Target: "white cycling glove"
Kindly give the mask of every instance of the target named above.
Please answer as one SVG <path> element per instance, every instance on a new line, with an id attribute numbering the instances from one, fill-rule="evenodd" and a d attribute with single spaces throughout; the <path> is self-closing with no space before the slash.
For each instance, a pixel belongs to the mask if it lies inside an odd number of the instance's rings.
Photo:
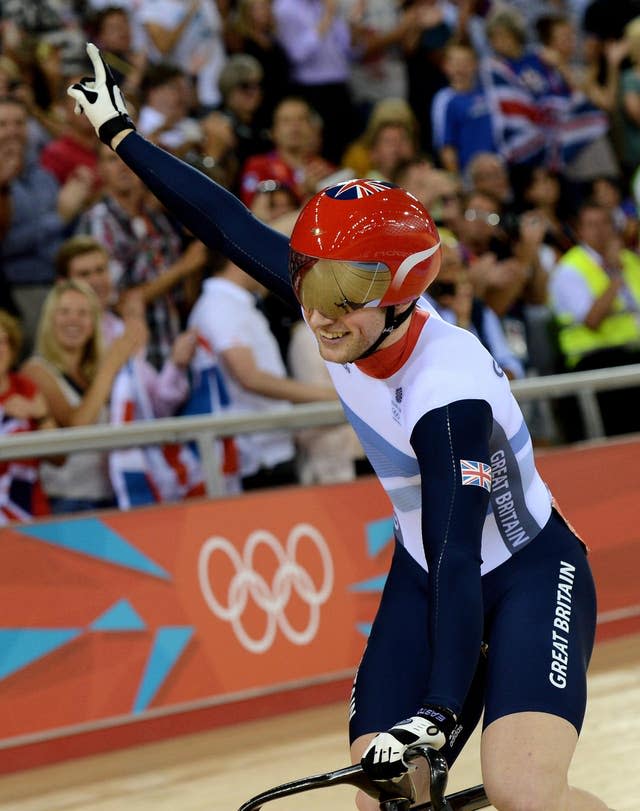
<path id="1" fill-rule="evenodd" d="M 361 764 L 366 774 L 373 780 L 399 780 L 408 770 L 409 766 L 403 758 L 409 746 L 424 745 L 439 749 L 444 746 L 456 723 L 456 716 L 449 709 L 433 706 L 425 706 L 418 711 L 415 716 L 394 725 L 391 729 L 376 736 L 365 751 L 361 760 Z"/>
<path id="2" fill-rule="evenodd" d="M 95 78 L 85 77 L 68 88 L 67 93 L 76 101 L 75 114 L 84 113 L 92 124 L 100 140 L 110 146 L 114 135 L 126 129 L 136 129 L 134 124 L 128 113 L 123 95 L 116 83 L 109 67 L 104 61 L 98 48 L 92 43 L 87 43 L 86 50 L 94 68 Z"/>

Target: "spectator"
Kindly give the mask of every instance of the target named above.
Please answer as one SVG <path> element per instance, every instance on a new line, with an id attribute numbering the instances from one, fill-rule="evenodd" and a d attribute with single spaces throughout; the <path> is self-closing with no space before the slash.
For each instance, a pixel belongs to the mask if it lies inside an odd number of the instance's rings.
<path id="1" fill-rule="evenodd" d="M 226 114 L 217 109 L 205 115 L 200 121 L 201 140 L 190 147 L 186 152 L 184 160 L 214 180 L 227 188 L 232 189 L 236 188 L 240 166 L 236 149 L 237 139 L 233 123 Z"/>
<path id="2" fill-rule="evenodd" d="M 141 296 L 129 295 L 126 299 L 123 310 L 123 319 L 112 310 L 117 298 L 109 269 L 109 257 L 105 248 L 93 237 L 86 235 L 77 235 L 63 242 L 56 256 L 56 272 L 58 281 L 68 279 L 88 284 L 98 299 L 101 309 L 101 325 L 103 346 L 107 350 L 116 338 L 120 337 L 126 330 L 126 325 L 132 319 L 145 320 L 144 305 Z M 144 353 L 135 359 L 135 370 L 139 377 L 139 382 L 146 394 L 154 417 L 166 417 L 175 414 L 188 395 L 189 385 L 187 373 L 195 348 L 195 335 L 184 331 L 174 340 L 170 355 L 159 372 L 144 359 Z"/>
<path id="3" fill-rule="evenodd" d="M 394 174 L 398 166 L 403 162 L 417 156 L 417 145 L 410 127 L 403 123 L 387 121 L 381 124 L 372 135 L 369 150 L 369 156 L 370 169 L 368 174 L 369 178 L 389 181 Z"/>
<path id="4" fill-rule="evenodd" d="M 345 7 L 352 26 L 352 33 L 355 55 L 351 67 L 349 81 L 351 94 L 363 130 L 375 105 L 382 100 L 390 98 L 408 99 L 408 79 L 402 44 L 412 24 L 412 15 L 398 3 L 391 3 L 386 0 L 348 0 Z"/>
<path id="5" fill-rule="evenodd" d="M 120 509 L 165 501 L 173 501 L 204 494 L 202 470 L 194 450 L 187 445 L 172 444 L 159 446 L 128 447 L 111 451 L 109 458 L 110 476 Z M 146 360 L 144 349 L 128 360 L 116 375 L 110 397 L 110 421 L 114 426 L 135 420 L 160 418 L 176 415 L 190 396 L 189 369 L 197 347 L 195 332 L 187 331 L 179 334 L 173 343 L 170 356 L 158 373 Z M 102 245 L 90 236 L 78 235 L 63 243 L 56 258 L 56 269 L 59 280 L 69 279 L 86 283 L 92 288 L 101 305 L 103 346 L 108 349 L 115 339 L 124 334 L 129 323 L 137 321 L 144 324 L 144 305 L 139 297 L 129 295 L 123 320 L 110 309 L 115 300 L 115 292 L 109 272 L 108 255 Z"/>
<path id="6" fill-rule="evenodd" d="M 291 66 L 292 94 L 301 96 L 321 117 L 325 133 L 323 154 L 334 164 L 338 164 L 347 145 L 355 135 L 353 108 L 349 87 L 351 64 L 351 32 L 346 18 L 335 0 L 274 0 L 273 5 L 277 36 L 287 55 Z M 340 122 L 339 126 L 334 125 L 335 120 Z"/>
<path id="7" fill-rule="evenodd" d="M 335 399 L 333 387 L 307 384 L 288 378 L 278 345 L 263 314 L 258 310 L 256 296 L 264 293 L 263 288 L 236 266 L 226 260 L 219 271 L 205 282 L 203 291 L 189 318 L 189 326 L 199 334 L 219 357 L 230 395 L 229 413 L 250 413 L 286 409 L 291 402 L 299 403 Z M 237 437 L 243 490 L 261 487 L 295 483 L 297 479 L 295 449 L 291 434 L 286 431 L 248 433 Z"/>
<path id="8" fill-rule="evenodd" d="M 63 427 L 89 425 L 108 421 L 107 405 L 114 379 L 122 365 L 142 347 L 146 336 L 141 322 L 131 323 L 120 337 L 115 339 L 108 351 L 103 354 L 101 348 L 100 305 L 93 291 L 82 282 L 68 280 L 54 285 L 46 299 L 38 329 L 36 353 L 27 359 L 21 371 L 41 389 L 50 414 L 57 424 Z M 41 464 L 42 481 L 54 514 L 92 510 L 113 506 L 115 502 L 107 465 L 107 454 L 101 451 L 70 452 L 62 465 Z"/>
<path id="9" fill-rule="evenodd" d="M 283 233 L 290 233 L 299 212 L 299 208 L 296 196 L 290 188 L 270 179 L 260 183 L 251 205 L 251 210 L 257 217 Z M 278 344 L 283 361 L 287 364 L 288 350 L 292 327 L 300 318 L 299 309 L 292 307 L 273 293 L 268 292 L 259 299 L 259 308 L 268 320 L 270 329 Z"/>
<path id="10" fill-rule="evenodd" d="M 0 47 L 1 56 L 0 73 L 7 90 L 1 94 L 15 98 L 24 104 L 28 113 L 28 136 L 31 147 L 38 153 L 51 137 L 57 137 L 61 134 L 64 124 L 59 118 L 55 104 L 64 88 L 60 52 L 48 45 L 38 48 L 37 40 L 29 37 L 9 21 L 5 21 L 0 29 L 1 42 Z"/>
<path id="11" fill-rule="evenodd" d="M 624 248 L 620 237 L 616 234 L 610 211 L 588 200 L 581 206 L 576 219 L 577 244 L 563 255 L 550 281 L 551 302 L 559 325 L 559 345 L 566 369 L 583 370 L 605 368 L 640 362 L 640 320 L 640 259 L 636 253 Z M 635 388 L 622 391 L 601 392 L 598 396 L 607 435 L 636 431 L 640 426 L 640 389 Z M 576 424 L 572 421 L 565 421 L 569 439 L 581 438 L 581 434 L 576 435 Z"/>
<path id="12" fill-rule="evenodd" d="M 640 16 L 626 25 L 624 41 L 628 49 L 630 64 L 622 73 L 620 80 L 621 114 L 621 162 L 626 172 L 635 173 L 640 162 Z"/>
<path id="13" fill-rule="evenodd" d="M 351 172 L 353 177 L 368 177 L 372 169 L 370 150 L 374 136 L 381 126 L 388 123 L 402 125 L 410 132 L 411 140 L 417 144 L 419 143 L 419 137 L 417 120 L 409 104 L 405 99 L 398 97 L 389 97 L 376 102 L 369 115 L 364 132 L 349 144 L 342 157 L 341 164 Z"/>
<path id="14" fill-rule="evenodd" d="M 514 193 L 505 161 L 500 155 L 494 152 L 477 152 L 468 164 L 466 174 L 467 183 L 470 190 L 495 196 L 504 207 L 514 201 Z"/>
<path id="15" fill-rule="evenodd" d="M 463 215 L 460 182 L 456 175 L 434 168 L 430 162 L 421 155 L 399 164 L 392 178 L 394 182 L 403 187 L 421 201 L 430 212 L 441 234 L 446 232 L 452 237 L 459 232 Z"/>
<path id="16" fill-rule="evenodd" d="M 423 152 L 428 153 L 432 150 L 433 138 L 431 127 L 431 106 L 436 93 L 448 83 L 443 68 L 443 58 L 445 46 L 452 38 L 456 30 L 456 17 L 451 5 L 440 0 L 413 0 L 409 4 L 409 26 L 403 45 L 408 74 L 409 90 L 408 100 L 417 118 L 421 140 L 420 146 Z"/>
<path id="17" fill-rule="evenodd" d="M 141 47 L 148 55 L 151 63 L 167 62 L 177 66 L 195 83 L 198 105 L 212 109 L 220 104 L 221 98 L 218 88 L 218 78 L 226 59 L 223 35 L 223 22 L 216 0 L 140 0 L 135 4 L 134 23 L 141 28 Z"/>
<path id="18" fill-rule="evenodd" d="M 275 108 L 282 99 L 291 94 L 290 67 L 286 52 L 276 38 L 275 19 L 273 15 L 272 0 L 239 0 L 235 17 L 231 24 L 233 45 L 235 52 L 249 55 L 256 59 L 262 68 L 262 75 L 268 77 L 268 81 L 263 83 L 259 120 L 264 126 L 271 122 Z"/>
<path id="19" fill-rule="evenodd" d="M 318 124 L 314 117 L 314 112 L 305 100 L 289 96 L 276 107 L 271 134 L 275 148 L 270 152 L 249 158 L 242 170 L 240 181 L 240 196 L 244 203 L 250 206 L 260 181 L 274 180 L 293 189 L 299 205 L 316 191 L 315 190 L 336 168 L 322 157 L 320 150 Z"/>
<path id="20" fill-rule="evenodd" d="M 97 144 L 93 127 L 82 121 L 83 116 L 74 116 L 75 103 L 65 92 L 60 101 L 60 106 L 64 119 L 64 127 L 62 133 L 59 137 L 51 139 L 44 147 L 40 154 L 40 164 L 53 175 L 60 185 L 64 185 L 74 174 L 78 167 L 85 167 L 90 171 L 92 181 L 91 192 L 95 195 L 98 191 L 100 182 L 97 167 Z M 77 82 L 82 78 L 80 76 L 70 79 Z"/>
<path id="21" fill-rule="evenodd" d="M 110 267 L 119 295 L 125 298 L 128 291 L 135 289 L 141 295 L 146 307 L 150 338 L 147 350 L 147 358 L 157 370 L 171 353 L 171 346 L 181 329 L 180 307 L 185 301 L 182 285 L 190 277 L 200 272 L 206 259 L 206 250 L 200 241 L 192 241 L 184 250 L 180 234 L 163 211 L 149 204 L 143 184 L 108 146 L 99 145 L 99 163 L 104 193 L 103 198 L 85 213 L 79 223 L 78 232 L 91 234 L 106 248 L 110 258 Z"/>
<path id="22" fill-rule="evenodd" d="M 430 286 L 425 294 L 444 319 L 474 333 L 493 356 L 496 362 L 511 380 L 524 377 L 524 367 L 509 346 L 500 321 L 495 312 L 480 299 L 474 295 L 473 285 L 470 279 L 458 246 L 454 240 L 443 242 L 441 266 L 437 278 Z"/>
<path id="23" fill-rule="evenodd" d="M 560 255 L 566 252 L 574 243 L 574 236 L 567 220 L 567 203 L 561 176 L 556 172 L 546 167 L 540 166 L 533 169 L 523 186 L 522 197 L 522 204 L 526 207 L 536 209 L 546 222 L 546 229 L 544 242 L 551 252 L 544 261 L 548 274 L 552 272 Z"/>
<path id="24" fill-rule="evenodd" d="M 616 231 L 621 236 L 624 246 L 634 250 L 638 247 L 638 214 L 636 206 L 632 199 L 624 194 L 622 181 L 615 177 L 602 176 L 594 179 L 590 186 L 589 198 L 609 211 Z"/>
<path id="25" fill-rule="evenodd" d="M 25 376 L 14 371 L 14 367 L 20 355 L 22 338 L 19 321 L 4 310 L 0 310 L 0 434 L 4 436 L 30 431 L 55 427 L 45 399 L 34 383 Z M 49 505 L 39 479 L 37 459 L 0 462 L 0 525 L 15 521 L 26 521 L 50 513 Z"/>
<path id="26" fill-rule="evenodd" d="M 137 125 L 141 132 L 164 148 L 182 156 L 195 144 L 199 142 L 202 136 L 197 120 L 189 115 L 189 107 L 190 97 L 188 80 L 181 68 L 168 63 L 158 63 L 147 67 L 142 85 L 142 104 Z"/>
<path id="27" fill-rule="evenodd" d="M 523 21 L 515 9 L 500 5 L 487 20 L 487 33 L 495 55 L 493 62 L 494 115 L 497 108 L 503 114 L 497 118 L 500 131 L 498 142 L 508 149 L 505 155 L 510 162 L 539 164 L 542 158 L 554 168 L 559 169 L 576 182 L 589 180 L 595 175 L 617 171 L 614 153 L 606 137 L 609 124 L 606 114 L 597 108 L 580 92 L 576 92 L 553 63 L 562 58 L 548 47 L 543 50 L 527 48 L 527 36 Z M 497 89 L 495 81 L 496 72 L 500 72 L 506 85 L 494 98 Z M 527 122 L 518 137 L 514 137 L 518 120 Z M 562 25 L 571 26 L 567 18 L 562 18 Z M 514 107 L 516 98 L 520 99 L 519 107 Z"/>
<path id="28" fill-rule="evenodd" d="M 84 43 L 84 34 L 81 24 L 81 18 L 75 3 L 62 3 L 57 0 L 3 0 L 2 7 L 3 22 L 14 26 L 22 40 L 21 45 L 30 40 L 36 42 L 42 52 L 49 46 L 59 50 L 64 75 L 74 75 L 80 72 L 85 62 Z"/>
<path id="29" fill-rule="evenodd" d="M 464 172 L 471 159 L 478 153 L 495 153 L 496 149 L 490 103 L 479 76 L 478 61 L 474 50 L 469 44 L 453 42 L 446 47 L 443 64 L 443 68 L 448 80 L 448 86 L 438 91 L 434 96 L 431 113 L 432 117 L 433 146 L 444 168 L 452 173 Z"/>
<path id="30" fill-rule="evenodd" d="M 233 54 L 228 60 L 220 75 L 219 85 L 223 100 L 221 110 L 231 121 L 235 138 L 235 154 L 241 167 L 250 156 L 267 152 L 272 148 L 272 143 L 259 115 L 263 98 L 264 76 L 263 69 L 257 59 L 245 54 Z"/>
<path id="31" fill-rule="evenodd" d="M 25 106 L 15 98 L 0 98 L 0 153 L 2 157 L 0 176 L 6 216 L 9 211 L 10 216 L 0 247 L 0 260 L 6 280 L 11 284 L 11 295 L 21 315 L 26 352 L 31 352 L 42 302 L 49 291 L 53 277 L 53 256 L 69 229 L 91 195 L 92 175 L 83 167 L 79 167 L 61 187 L 52 175 L 40 166 L 28 148 L 27 133 L 27 112 Z"/>
<path id="32" fill-rule="evenodd" d="M 541 45 L 540 53 L 544 63 L 557 69 L 569 87 L 576 91 L 582 91 L 595 106 L 610 114 L 615 114 L 617 105 L 620 65 L 627 52 L 627 44 L 623 41 L 609 41 L 601 48 L 604 65 L 588 56 L 580 62 L 576 63 L 578 32 L 576 24 L 567 15 L 557 12 L 544 14 L 537 20 L 536 27 Z"/>
<path id="33" fill-rule="evenodd" d="M 94 11 L 87 21 L 86 27 L 90 38 L 108 57 L 114 78 L 129 102 L 139 108 L 141 86 L 147 65 L 147 55 L 145 51 L 134 47 L 132 26 L 130 13 L 125 6 L 113 4 L 104 6 Z"/>
<path id="34" fill-rule="evenodd" d="M 469 270 L 476 295 L 483 299 L 501 319 L 512 352 L 523 362 L 527 362 L 529 353 L 525 309 L 528 304 L 544 304 L 546 300 L 546 275 L 540 263 L 537 251 L 544 235 L 544 224 L 541 218 L 529 215 L 513 230 L 503 227 L 502 208 L 499 201 L 487 193 L 472 192 L 467 197 L 460 234 L 462 254 L 469 263 Z"/>

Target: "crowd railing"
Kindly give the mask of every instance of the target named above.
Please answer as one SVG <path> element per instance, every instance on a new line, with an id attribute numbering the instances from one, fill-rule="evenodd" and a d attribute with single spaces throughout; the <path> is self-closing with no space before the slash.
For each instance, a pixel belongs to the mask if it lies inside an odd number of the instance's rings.
<path id="1" fill-rule="evenodd" d="M 207 494 L 212 497 L 224 496 L 225 489 L 218 450 L 214 439 L 259 431 L 284 429 L 293 431 L 310 428 L 339 425 L 347 421 L 339 403 L 322 402 L 292 406 L 287 410 L 266 411 L 256 414 L 217 414 L 138 421 L 121 425 L 99 425 L 38 431 L 5 436 L 0 444 L 0 461 L 61 455 L 71 452 L 91 450 L 112 450 L 129 447 L 171 443 L 194 442 L 199 450 Z M 605 436 L 597 392 L 640 385 L 640 363 L 616 368 L 526 378 L 510 382 L 512 390 L 519 403 L 575 396 L 579 405 L 588 439 L 597 439 Z"/>

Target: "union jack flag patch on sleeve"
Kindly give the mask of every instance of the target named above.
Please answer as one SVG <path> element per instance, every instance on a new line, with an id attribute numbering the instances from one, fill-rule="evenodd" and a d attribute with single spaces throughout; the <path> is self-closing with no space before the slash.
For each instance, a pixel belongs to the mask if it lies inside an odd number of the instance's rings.
<path id="1" fill-rule="evenodd" d="M 481 487 L 491 493 L 492 485 L 492 473 L 490 465 L 480 462 L 461 459 L 460 462 L 462 485 L 473 485 Z"/>

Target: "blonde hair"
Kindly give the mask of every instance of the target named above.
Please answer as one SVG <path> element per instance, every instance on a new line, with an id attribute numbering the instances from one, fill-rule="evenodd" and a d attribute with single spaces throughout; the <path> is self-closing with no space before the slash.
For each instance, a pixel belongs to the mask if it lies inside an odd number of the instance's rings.
<path id="1" fill-rule="evenodd" d="M 0 330 L 4 331 L 7 335 L 8 340 L 11 352 L 11 365 L 14 365 L 20 353 L 23 339 L 23 335 L 19 320 L 5 310 L 0 310 Z"/>
<path id="2" fill-rule="evenodd" d="M 36 344 L 36 352 L 62 372 L 66 371 L 63 350 L 55 336 L 53 329 L 53 316 L 61 298 L 67 291 L 74 291 L 84 295 L 90 305 L 93 322 L 93 333 L 85 345 L 80 364 L 81 372 L 89 383 L 95 376 L 103 351 L 101 321 L 101 309 L 97 296 L 88 284 L 80 280 L 64 279 L 55 284 L 45 299 L 37 331 Z"/>
<path id="3" fill-rule="evenodd" d="M 624 39 L 628 42 L 630 55 L 633 61 L 636 62 L 640 61 L 640 15 L 631 20 L 624 28 Z"/>
<path id="4" fill-rule="evenodd" d="M 418 123 L 411 107 L 405 99 L 397 97 L 390 97 L 380 100 L 374 105 L 369 116 L 365 130 L 362 135 L 362 140 L 365 145 L 370 147 L 383 127 L 389 124 L 404 126 L 414 142 L 417 142 L 418 132 Z"/>

